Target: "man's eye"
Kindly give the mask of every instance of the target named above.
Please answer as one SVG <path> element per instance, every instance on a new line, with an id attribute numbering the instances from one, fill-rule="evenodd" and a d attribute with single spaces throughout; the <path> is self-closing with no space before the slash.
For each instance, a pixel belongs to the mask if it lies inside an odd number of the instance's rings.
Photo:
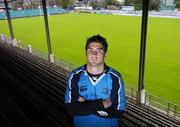
<path id="1" fill-rule="evenodd" d="M 99 53 L 103 53 L 103 50 L 102 49 L 98 49 L 97 52 Z"/>
<path id="2" fill-rule="evenodd" d="M 87 53 L 92 54 L 96 53 L 99 54 L 103 54 L 103 50 L 101 49 L 92 50 L 94 49 L 89 49 L 88 48 Z"/>
<path id="3" fill-rule="evenodd" d="M 89 52 L 93 52 L 93 50 L 91 49 L 86 50 Z"/>

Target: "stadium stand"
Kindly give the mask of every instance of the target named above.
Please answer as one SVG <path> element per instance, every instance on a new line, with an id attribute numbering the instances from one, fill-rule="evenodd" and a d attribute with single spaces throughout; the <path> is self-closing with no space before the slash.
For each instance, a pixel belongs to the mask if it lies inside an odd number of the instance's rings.
<path id="1" fill-rule="evenodd" d="M 43 14 L 43 10 L 41 9 L 28 9 L 26 10 L 10 10 L 10 14 L 11 18 L 18 18 L 29 17 L 38 16 L 42 16 Z M 49 15 L 58 14 L 67 13 L 68 11 L 67 9 L 59 8 L 49 8 L 48 7 L 47 12 Z M 6 13 L 4 12 L 0 12 L 0 19 L 6 19 L 7 17 L 6 18 Z"/>
<path id="2" fill-rule="evenodd" d="M 25 17 L 42 16 L 43 14 L 43 10 L 41 9 L 28 9 L 24 10 L 10 10 L 10 14 L 11 18 L 21 18 Z M 131 16 L 142 16 L 142 11 L 130 11 L 114 10 L 107 10 L 104 9 L 100 10 L 85 10 L 90 13 L 105 14 L 124 15 Z M 158 11 L 160 12 L 154 11 L 149 11 L 149 16 L 152 17 L 156 17 L 173 18 L 180 18 L 180 12 L 178 11 Z M 59 14 L 68 13 L 69 11 L 69 10 L 58 7 L 54 8 L 48 8 L 47 11 L 48 15 L 52 15 Z M 7 19 L 6 14 L 3 10 L 1 13 L 0 11 L 0 19 L 2 20 Z"/>
<path id="3" fill-rule="evenodd" d="M 32 127 L 37 126 L 53 126 L 51 127 L 60 126 L 70 126 L 71 122 L 69 121 L 70 117 L 66 115 L 63 103 L 64 97 L 63 98 L 64 89 L 62 88 L 62 84 L 64 88 L 64 83 L 65 78 L 61 73 L 65 73 L 62 68 L 58 73 L 57 68 L 53 70 L 53 65 L 49 65 L 49 63 L 40 59 L 36 57 L 32 57 L 31 55 L 27 55 L 28 52 L 24 52 L 17 49 L 13 50 L 12 49 L 8 49 L 4 47 L 4 50 L 1 49 L 0 55 L 1 61 L 0 65 L 1 72 L 0 77 L 6 82 L 1 85 L 2 92 L 1 90 L 1 99 L 6 98 L 7 101 L 2 104 L 0 110 L 0 115 L 3 119 L 0 121 L 0 125 L 9 125 L 17 127 L 22 125 L 25 127 L 28 125 Z M 56 78 L 52 73 L 56 74 Z M 7 105 L 11 103 L 11 106 L 7 106 Z M 15 117 L 17 117 L 17 121 L 16 122 Z"/>
<path id="4" fill-rule="evenodd" d="M 11 17 L 26 17 L 26 13 L 25 15 L 24 11 L 19 10 L 15 11 L 14 10 L 10 10 L 10 13 Z"/>
<path id="5" fill-rule="evenodd" d="M 51 125 L 51 127 L 61 126 L 72 127 L 71 117 L 65 112 L 64 100 L 64 96 L 66 80 L 67 75 L 68 71 L 65 69 L 55 64 L 49 62 L 24 50 L 14 46 L 11 44 L 0 43 L 0 68 L 1 72 L 0 75 L 0 79 L 4 81 L 0 86 L 0 125 L 8 127 L 15 127 L 19 126 L 30 127 L 38 126 L 47 127 Z M 127 104 L 127 108 L 121 119 L 119 119 L 119 124 L 123 127 L 180 127 L 180 121 L 176 121 L 155 110 L 137 102 L 127 96 L 126 100 Z M 13 119 L 16 118 L 17 120 Z"/>
<path id="6" fill-rule="evenodd" d="M 0 19 L 5 19 L 5 13 L 4 12 L 0 12 Z"/>

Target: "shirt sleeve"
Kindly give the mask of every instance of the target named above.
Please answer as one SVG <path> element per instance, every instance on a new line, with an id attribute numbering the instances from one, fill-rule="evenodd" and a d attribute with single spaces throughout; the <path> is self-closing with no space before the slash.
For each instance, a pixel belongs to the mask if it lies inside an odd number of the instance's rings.
<path id="1" fill-rule="evenodd" d="M 76 102 L 78 98 L 79 94 L 78 89 L 79 89 L 78 85 L 78 81 L 80 77 L 80 74 L 78 73 L 74 73 L 72 72 L 68 74 L 68 76 L 66 84 L 65 100 L 65 103 L 69 103 Z"/>

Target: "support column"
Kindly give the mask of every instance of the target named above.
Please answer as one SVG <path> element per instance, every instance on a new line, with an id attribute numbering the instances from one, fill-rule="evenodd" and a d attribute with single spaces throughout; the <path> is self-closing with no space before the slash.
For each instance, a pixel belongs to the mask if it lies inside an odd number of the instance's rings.
<path id="1" fill-rule="evenodd" d="M 148 15 L 148 8 L 149 0 L 143 0 L 143 6 L 142 19 L 141 34 L 141 40 L 140 55 L 139 70 L 139 77 L 138 86 L 137 101 L 141 103 L 144 103 L 145 101 L 145 96 L 144 81 L 144 74 L 145 58 L 146 42 L 147 27 Z"/>
<path id="2" fill-rule="evenodd" d="M 18 47 L 18 44 L 16 39 L 15 37 L 12 41 L 12 45 Z"/>
<path id="3" fill-rule="evenodd" d="M 32 53 L 32 47 L 29 43 L 28 48 L 28 52 L 31 53 Z"/>
<path id="4" fill-rule="evenodd" d="M 42 0 L 43 9 L 44 15 L 45 28 L 46 32 L 46 36 L 48 49 L 48 54 L 49 62 L 52 58 L 51 59 L 52 56 L 51 44 L 49 30 L 48 20 L 47 11 L 46 4 L 46 0 Z"/>
<path id="5" fill-rule="evenodd" d="M 51 63 L 55 63 L 54 56 L 55 55 L 51 54 L 49 56 L 49 60 Z"/>
<path id="6" fill-rule="evenodd" d="M 8 6 L 8 4 L 7 0 L 4 0 L 5 8 L 8 22 L 9 30 L 11 38 L 11 42 L 14 38 L 14 35 L 11 21 L 10 14 Z"/>

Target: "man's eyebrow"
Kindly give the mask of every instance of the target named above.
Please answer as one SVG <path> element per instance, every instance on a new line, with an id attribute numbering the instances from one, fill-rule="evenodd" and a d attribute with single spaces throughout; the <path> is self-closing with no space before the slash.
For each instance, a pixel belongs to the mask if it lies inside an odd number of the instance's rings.
<path id="1" fill-rule="evenodd" d="M 89 47 L 86 49 L 93 49 L 93 47 Z M 98 49 L 105 50 L 102 48 L 96 48 Z"/>
<path id="2" fill-rule="evenodd" d="M 102 48 L 97 48 L 100 49 L 105 50 Z"/>

